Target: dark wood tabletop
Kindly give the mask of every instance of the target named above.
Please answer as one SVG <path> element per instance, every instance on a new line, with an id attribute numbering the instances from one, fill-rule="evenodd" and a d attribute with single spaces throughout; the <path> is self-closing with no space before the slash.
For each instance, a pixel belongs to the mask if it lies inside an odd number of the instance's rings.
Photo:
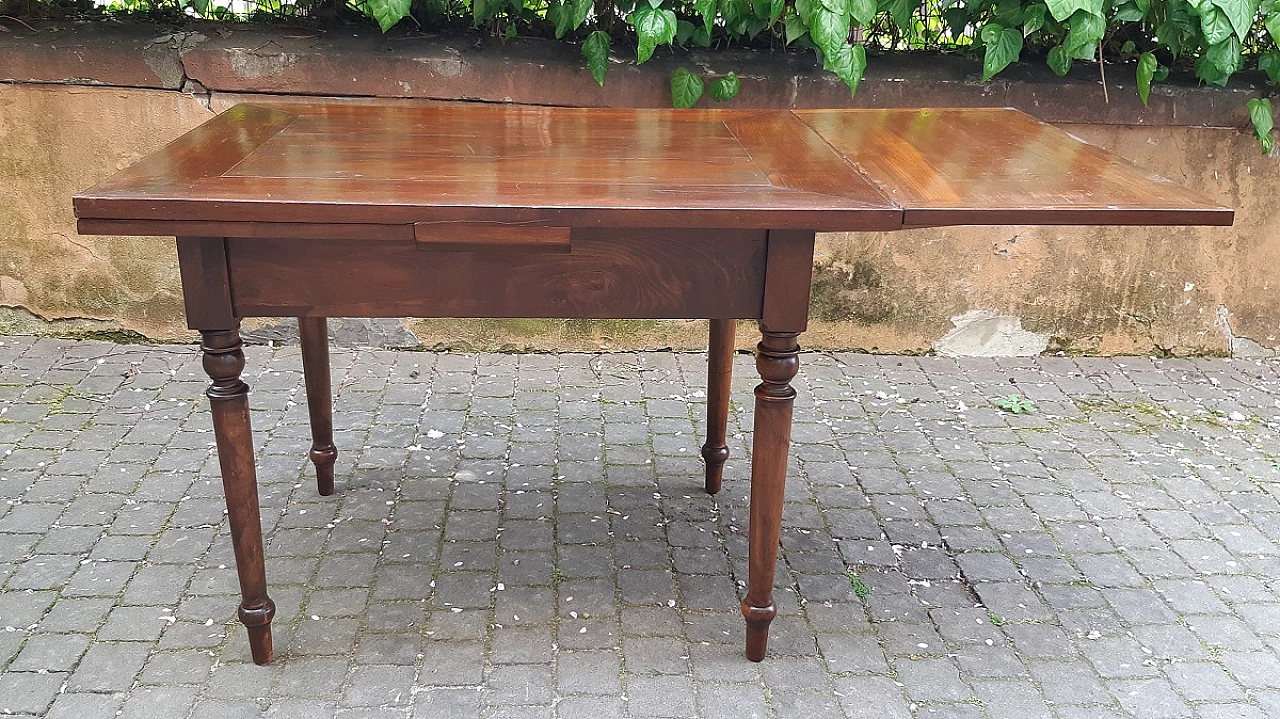
<path id="1" fill-rule="evenodd" d="M 240 104 L 74 199 L 81 234 L 175 235 L 188 324 L 199 333 L 242 600 L 238 610 L 256 663 L 271 661 L 274 605 L 268 594 L 240 320 L 252 316 L 297 316 L 318 492 L 336 491 L 327 318 L 348 316 L 626 318 L 710 319 L 704 489 L 717 493 L 729 452 L 726 434 L 736 318 L 757 320 L 760 328 L 750 470 L 749 573 L 742 603 L 747 658 L 762 660 L 775 610 L 773 596 L 801 335 L 807 326 L 816 231 L 877 231 L 950 224 L 1230 225 L 1233 211 L 1017 111 L 979 109 L 753 111 L 543 108 L 465 103 L 421 105 L 358 103 Z"/>
<path id="2" fill-rule="evenodd" d="M 966 109 L 758 111 L 552 108 L 454 103 L 402 105 L 240 104 L 141 162 L 75 197 L 75 208 L 87 231 L 181 234 L 154 222 L 295 222 L 393 225 L 447 221 L 483 221 L 567 226 L 734 227 L 852 231 L 948 224 L 1231 224 L 1233 211 L 1014 110 Z"/>

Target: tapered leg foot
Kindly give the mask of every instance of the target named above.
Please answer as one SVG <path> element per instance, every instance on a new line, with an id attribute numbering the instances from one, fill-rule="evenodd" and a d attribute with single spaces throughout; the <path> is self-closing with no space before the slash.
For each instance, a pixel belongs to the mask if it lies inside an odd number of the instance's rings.
<path id="1" fill-rule="evenodd" d="M 270 624 L 275 612 L 274 602 L 267 597 L 262 607 L 249 608 L 241 604 L 238 613 L 239 620 L 247 627 L 251 653 L 254 663 L 260 665 L 270 663 L 273 658 L 273 645 Z"/>
<path id="2" fill-rule="evenodd" d="M 326 317 L 301 317 L 298 321 L 311 430 L 313 442 L 308 456 L 316 468 L 317 488 L 320 495 L 328 496 L 334 494 L 334 466 L 338 453 L 333 439 L 331 381 Z"/>
<path id="3" fill-rule="evenodd" d="M 707 439 L 701 450 L 705 463 L 705 491 L 710 494 L 718 493 L 722 486 L 723 466 L 729 456 L 727 444 L 727 425 L 734 345 L 734 319 L 715 319 L 710 322 L 709 356 L 708 361 L 708 400 Z"/>
<path id="4" fill-rule="evenodd" d="M 741 605 L 747 628 L 746 656 L 750 661 L 761 661 L 767 652 L 768 628 L 776 613 L 772 595 L 780 537 L 780 529 L 795 392 L 790 383 L 799 370 L 797 332 L 776 332 L 762 329 L 762 341 L 758 344 L 756 365 L 763 382 L 754 390 L 756 396 L 750 501 L 748 593 Z"/>
<path id="5" fill-rule="evenodd" d="M 746 621 L 746 656 L 751 662 L 761 662 L 767 653 L 768 634 L 770 625 L 776 614 L 776 608 L 771 605 L 767 607 L 758 607 L 752 606 L 744 600 L 741 607 L 742 613 Z"/>
<path id="6" fill-rule="evenodd" d="M 238 329 L 202 331 L 203 367 L 213 382 L 206 393 L 210 400 L 214 430 L 242 598 L 238 615 L 248 629 L 253 660 L 260 665 L 272 660 L 270 624 L 276 608 L 266 591 L 265 565 L 248 399 L 248 387 L 240 378 L 245 362 Z"/>

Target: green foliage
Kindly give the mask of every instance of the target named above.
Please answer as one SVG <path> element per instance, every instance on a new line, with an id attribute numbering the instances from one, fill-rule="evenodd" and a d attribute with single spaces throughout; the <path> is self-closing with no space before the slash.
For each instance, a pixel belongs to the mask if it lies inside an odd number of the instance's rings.
<path id="1" fill-rule="evenodd" d="M 711 86 L 711 94 L 714 100 L 718 102 L 723 102 L 731 99 L 739 94 L 741 87 L 740 81 L 735 73 L 729 72 L 725 76 L 714 81 Z"/>
<path id="2" fill-rule="evenodd" d="M 1001 409 L 1014 414 L 1030 413 L 1034 411 L 1035 407 L 1034 403 L 1029 399 L 1019 394 L 1010 394 L 1010 395 L 992 400 L 993 404 Z"/>
<path id="3" fill-rule="evenodd" d="M 682 67 L 675 70 L 670 77 L 671 94 L 674 107 L 686 109 L 694 106 L 701 97 L 704 91 L 704 79 Z"/>
<path id="4" fill-rule="evenodd" d="M 384 33 L 396 24 L 409 13 L 411 3 L 410 0 L 368 0 L 366 7 L 368 12 L 378 23 Z M 207 0 L 202 0 L 207 7 Z"/>
<path id="5" fill-rule="evenodd" d="M 635 63 L 647 62 L 662 46 L 722 48 L 743 46 L 813 52 L 818 63 L 856 92 L 866 70 L 869 54 L 913 50 L 965 53 L 982 60 L 981 80 L 990 81 L 1016 62 L 1044 63 L 1056 73 L 1100 72 L 1095 64 L 1101 56 L 1110 64 L 1130 62 L 1139 98 L 1147 104 L 1153 84 L 1162 82 L 1171 71 L 1193 74 L 1202 84 L 1224 86 L 1242 70 L 1259 70 L 1270 82 L 1262 101 L 1280 82 L 1280 0 L 248 0 L 251 9 L 232 12 L 230 0 L 101 0 L 105 12 L 141 13 L 154 17 L 257 20 L 323 18 L 347 20 L 362 14 L 381 28 L 455 32 L 471 27 L 498 38 L 528 35 L 557 38 L 580 46 L 591 75 L 603 85 L 611 49 L 635 47 Z M 700 78 L 715 99 L 729 99 L 742 89 L 736 77 Z M 677 103 L 688 102 L 694 82 L 682 76 Z M 27 7 L 79 5 L 84 0 L 41 0 Z M 1262 119 L 1261 103 L 1252 103 L 1249 111 L 1257 124 Z"/>
<path id="6" fill-rule="evenodd" d="M 1246 101 L 1251 120 L 1255 129 L 1255 133 L 1262 145 L 1263 152 L 1269 154 L 1273 147 L 1273 140 L 1271 134 L 1273 127 L 1273 119 L 1271 103 L 1269 99 L 1263 98 L 1256 98 Z"/>
<path id="7" fill-rule="evenodd" d="M 583 44 L 582 51 L 587 59 L 590 72 L 599 85 L 604 85 L 609 53 L 611 45 L 611 39 L 608 33 L 598 30 L 591 33 Z"/>
<path id="8" fill-rule="evenodd" d="M 985 26 L 980 36 L 986 48 L 984 56 L 982 82 L 987 81 L 1017 59 L 1023 46 L 1023 34 L 1016 29 L 1003 27 L 999 24 L 993 22 Z"/>
<path id="9" fill-rule="evenodd" d="M 847 570 L 846 575 L 856 596 L 861 599 L 866 598 L 870 593 L 870 589 L 857 575 L 853 570 Z"/>
<path id="10" fill-rule="evenodd" d="M 1151 84 L 1159 65 L 1153 53 L 1148 52 L 1141 55 L 1138 62 L 1136 77 L 1139 96 L 1144 106 L 1148 105 Z"/>
<path id="11" fill-rule="evenodd" d="M 637 63 L 642 63 L 649 59 L 659 44 L 670 44 L 675 39 L 677 28 L 677 19 L 675 13 L 659 6 L 647 5 L 637 10 L 628 17 L 628 21 L 634 29 L 638 38 Z"/>

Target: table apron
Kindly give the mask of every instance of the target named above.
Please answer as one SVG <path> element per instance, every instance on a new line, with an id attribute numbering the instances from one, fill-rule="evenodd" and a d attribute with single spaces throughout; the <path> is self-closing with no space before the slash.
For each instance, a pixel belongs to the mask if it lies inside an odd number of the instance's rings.
<path id="1" fill-rule="evenodd" d="M 569 253 L 424 251 L 412 241 L 226 238 L 226 264 L 235 316 L 601 318 L 760 318 L 762 311 L 768 235 L 763 230 L 573 229 Z"/>

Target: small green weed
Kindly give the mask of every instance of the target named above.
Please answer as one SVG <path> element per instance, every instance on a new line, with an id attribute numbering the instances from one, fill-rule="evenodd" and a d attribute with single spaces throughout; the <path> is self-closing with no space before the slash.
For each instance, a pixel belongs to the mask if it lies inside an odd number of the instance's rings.
<path id="1" fill-rule="evenodd" d="M 557 569 L 551 573 L 551 581 L 553 586 L 557 586 L 568 579 L 567 575 Z"/>
<path id="2" fill-rule="evenodd" d="M 992 611 L 988 611 L 988 617 L 993 626 L 999 627 L 1003 626 L 1006 622 L 1006 620 L 994 612 Z"/>
<path id="3" fill-rule="evenodd" d="M 1010 394 L 1010 395 L 992 400 L 993 404 L 1003 410 L 1015 414 L 1032 413 L 1035 409 L 1035 405 L 1031 400 L 1019 394 Z"/>
<path id="4" fill-rule="evenodd" d="M 846 571 L 846 573 L 856 596 L 861 599 L 866 597 L 870 593 L 870 589 L 852 570 Z"/>

